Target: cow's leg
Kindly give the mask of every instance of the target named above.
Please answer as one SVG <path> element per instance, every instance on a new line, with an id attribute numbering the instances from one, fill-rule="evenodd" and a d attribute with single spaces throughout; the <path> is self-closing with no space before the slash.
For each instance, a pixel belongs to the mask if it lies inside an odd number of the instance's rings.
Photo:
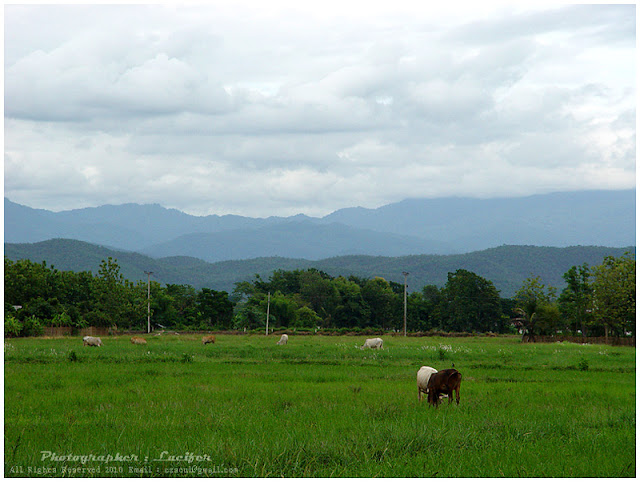
<path id="1" fill-rule="evenodd" d="M 460 397 L 460 387 L 459 385 L 456 389 L 456 404 L 459 405 Z"/>

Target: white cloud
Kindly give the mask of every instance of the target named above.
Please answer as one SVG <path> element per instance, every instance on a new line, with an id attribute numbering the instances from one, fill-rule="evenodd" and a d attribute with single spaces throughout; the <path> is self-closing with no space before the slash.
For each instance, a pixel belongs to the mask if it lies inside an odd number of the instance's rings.
<path id="1" fill-rule="evenodd" d="M 373 207 L 407 197 L 460 195 L 486 197 L 589 188 L 628 188 L 635 185 L 635 29 L 628 19 L 635 16 L 635 6 L 596 5 L 478 8 L 463 11 L 448 3 L 435 10 L 418 9 L 409 3 L 372 2 L 365 10 L 341 4 L 317 6 L 283 1 L 265 7 L 251 3 L 218 3 L 214 6 L 5 6 L 5 195 L 16 202 L 49 209 L 63 209 L 108 203 L 156 202 L 197 214 L 232 213 L 259 216 L 297 214 L 322 215 L 343 207 L 358 205 Z"/>

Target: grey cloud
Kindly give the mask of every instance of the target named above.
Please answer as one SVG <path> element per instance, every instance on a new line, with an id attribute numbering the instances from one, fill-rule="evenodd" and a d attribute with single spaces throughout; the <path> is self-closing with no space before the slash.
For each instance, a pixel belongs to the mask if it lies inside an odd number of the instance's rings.
<path id="1" fill-rule="evenodd" d="M 635 174 L 635 85 L 628 40 L 633 33 L 624 17 L 632 10 L 627 7 L 574 6 L 489 16 L 482 22 L 449 24 L 419 16 L 366 22 L 313 20 L 303 16 L 279 16 L 279 29 L 255 11 L 241 15 L 229 9 L 149 7 L 9 8 L 5 62 L 5 193 L 15 201 L 47 198 L 70 204 L 84 198 L 102 202 L 157 202 L 202 214 L 231 212 L 251 215 L 323 213 L 349 205 L 374 206 L 409 196 L 527 194 L 565 186 L 598 187 L 600 171 L 609 184 L 624 187 L 624 175 Z M 52 187 L 46 176 L 60 176 L 68 181 Z M 59 27 L 48 24 L 38 30 L 48 17 L 55 18 Z"/>

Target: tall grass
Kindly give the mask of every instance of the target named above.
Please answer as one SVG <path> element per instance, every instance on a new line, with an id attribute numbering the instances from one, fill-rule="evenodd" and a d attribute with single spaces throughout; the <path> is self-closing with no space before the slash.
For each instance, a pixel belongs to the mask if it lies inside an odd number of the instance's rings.
<path id="1" fill-rule="evenodd" d="M 174 475 L 208 475 L 254 477 L 627 477 L 635 476 L 635 348 L 568 344 L 521 344 L 514 338 L 466 338 L 462 339 L 386 337 L 384 350 L 359 350 L 362 340 L 351 337 L 291 337 L 287 346 L 276 346 L 277 337 L 221 335 L 215 345 L 203 346 L 195 336 L 150 337 L 146 346 L 132 346 L 127 337 L 108 337 L 101 348 L 84 347 L 78 339 L 16 339 L 5 342 L 5 476 L 28 475 L 26 470 L 41 467 L 61 473 L 64 467 L 100 470 L 99 476 Z M 442 370 L 454 364 L 463 376 L 460 406 L 443 403 L 437 410 L 418 400 L 415 376 L 419 367 L 426 364 Z M 136 462 L 42 462 L 42 450 L 59 454 L 134 455 Z M 211 460 L 187 462 L 156 461 L 163 454 L 205 456 Z"/>

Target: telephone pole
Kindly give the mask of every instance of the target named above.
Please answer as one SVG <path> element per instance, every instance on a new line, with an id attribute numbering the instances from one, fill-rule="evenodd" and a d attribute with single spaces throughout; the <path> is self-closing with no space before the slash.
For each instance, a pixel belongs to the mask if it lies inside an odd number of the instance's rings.
<path id="1" fill-rule="evenodd" d="M 154 273 L 150 271 L 144 271 L 146 275 L 147 273 L 148 279 L 148 332 L 149 334 L 151 330 L 150 323 L 150 275 Z"/>
<path id="2" fill-rule="evenodd" d="M 266 326 L 266 336 L 268 336 L 269 317 L 270 301 L 270 292 L 268 292 L 268 302 L 267 307 Z"/>
<path id="3" fill-rule="evenodd" d="M 407 334 L 407 276 L 411 273 L 404 271 L 403 270 L 404 280 L 404 335 L 406 338 Z"/>

